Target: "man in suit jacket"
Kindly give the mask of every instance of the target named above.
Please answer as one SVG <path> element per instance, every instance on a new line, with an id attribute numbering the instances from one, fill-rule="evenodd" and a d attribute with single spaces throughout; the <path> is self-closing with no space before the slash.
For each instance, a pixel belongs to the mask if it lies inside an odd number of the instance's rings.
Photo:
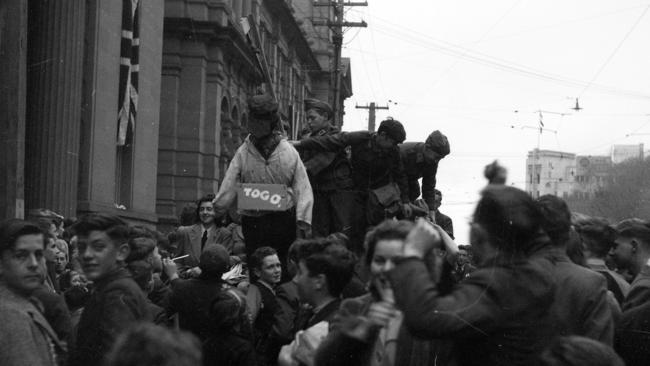
<path id="1" fill-rule="evenodd" d="M 216 226 L 216 216 L 212 201 L 213 197 L 209 196 L 205 196 L 197 202 L 197 210 L 196 215 L 199 221 L 195 224 L 190 226 L 182 226 L 177 229 L 178 243 L 177 256 L 189 255 L 190 256 L 179 260 L 178 262 L 182 267 L 186 267 L 191 277 L 196 277 L 200 274 L 199 261 L 202 252 L 209 246 L 219 244 L 224 246 L 229 253 L 232 251 L 232 232 L 225 228 Z"/>

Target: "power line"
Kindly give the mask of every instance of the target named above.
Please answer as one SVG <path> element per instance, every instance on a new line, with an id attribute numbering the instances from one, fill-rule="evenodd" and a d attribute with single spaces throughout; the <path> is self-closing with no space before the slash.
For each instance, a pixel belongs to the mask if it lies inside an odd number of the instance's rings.
<path id="1" fill-rule="evenodd" d="M 622 40 L 618 44 L 588 84 L 583 90 L 580 94 L 579 98 L 585 93 L 592 84 L 599 76 L 600 74 L 605 68 L 613 58 L 622 46 L 627 39 L 637 26 L 650 8 L 650 5 L 648 5 L 641 14 L 636 21 L 624 36 Z"/>
<path id="2" fill-rule="evenodd" d="M 431 37 L 431 36 L 375 16 L 376 23 L 384 23 L 386 28 L 377 27 L 379 32 L 388 36 L 399 39 L 400 41 L 412 43 L 421 47 L 459 58 L 486 66 L 498 69 L 506 72 L 510 72 L 551 82 L 555 82 L 573 87 L 583 87 L 590 84 L 582 80 L 574 79 L 554 74 L 549 73 L 526 66 L 498 58 L 464 47 Z M 620 89 L 608 86 L 593 83 L 589 86 L 599 91 L 606 94 L 644 99 L 650 99 L 650 95 L 639 92 Z"/>

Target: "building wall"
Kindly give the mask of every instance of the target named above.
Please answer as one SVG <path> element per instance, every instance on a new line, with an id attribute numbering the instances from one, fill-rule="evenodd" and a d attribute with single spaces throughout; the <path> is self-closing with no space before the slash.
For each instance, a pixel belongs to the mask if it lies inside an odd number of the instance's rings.
<path id="1" fill-rule="evenodd" d="M 612 165 L 611 157 L 607 156 L 588 156 L 580 155 L 576 157 L 576 173 L 572 193 L 576 198 L 583 199 L 589 199 L 593 197 L 596 192 L 608 184 L 609 176 L 609 171 Z"/>
<path id="2" fill-rule="evenodd" d="M 526 191 L 532 196 L 536 198 L 548 194 L 554 195 L 562 197 L 566 197 L 571 193 L 573 181 L 573 176 L 575 173 L 575 154 L 563 152 L 546 150 L 538 150 L 536 149 L 528 153 L 526 164 L 527 168 L 526 177 Z"/>
<path id="3" fill-rule="evenodd" d="M 119 79 L 122 1 L 105 2 L 89 2 L 86 37 L 83 90 L 83 97 L 78 204 L 78 213 L 101 211 L 120 215 L 130 221 L 152 225 L 157 222 L 155 207 L 160 103 L 163 9 L 160 3 L 141 1 L 139 82 L 137 120 L 135 124 L 131 160 L 132 166 L 128 174 L 118 173 L 117 150 L 118 83 Z M 128 182 L 129 191 L 118 197 L 115 188 L 119 181 Z M 115 208 L 122 205 L 123 209 Z"/>
<path id="4" fill-rule="evenodd" d="M 303 98 L 310 95 L 308 88 L 312 69 L 318 66 L 286 3 L 280 0 L 212 1 L 166 0 L 163 51 L 156 211 L 162 228 L 175 225 L 184 206 L 191 204 L 203 195 L 217 192 L 231 158 L 247 133 L 247 99 L 258 91 L 262 79 L 256 63 L 255 56 L 247 42 L 238 19 L 251 13 L 256 22 L 272 76 L 273 89 L 280 103 L 280 111 L 284 120 L 291 122 L 289 134 L 293 137 L 300 126 Z"/>
<path id="5" fill-rule="evenodd" d="M 24 171 L 25 137 L 26 78 L 27 38 L 27 0 L 8 0 L 0 2 L 0 26 L 0 50 L 0 104 L 0 119 L 2 126 L 0 133 L 0 170 L 3 174 L 0 184 L 0 220 L 24 217 Z"/>
<path id="6" fill-rule="evenodd" d="M 611 151 L 611 157 L 612 163 L 617 164 L 621 163 L 629 159 L 644 159 L 644 144 L 638 144 L 636 145 L 613 145 Z"/>

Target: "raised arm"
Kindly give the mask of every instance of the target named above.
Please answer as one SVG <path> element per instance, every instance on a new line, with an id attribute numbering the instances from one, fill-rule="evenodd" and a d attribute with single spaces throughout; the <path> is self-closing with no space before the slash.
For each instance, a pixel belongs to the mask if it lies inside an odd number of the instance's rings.
<path id="1" fill-rule="evenodd" d="M 351 146 L 366 142 L 370 139 L 371 133 L 367 131 L 358 131 L 354 132 L 342 132 L 331 135 L 317 136 L 304 139 L 293 143 L 294 147 L 298 149 L 331 152 L 339 151 L 348 146 Z"/>

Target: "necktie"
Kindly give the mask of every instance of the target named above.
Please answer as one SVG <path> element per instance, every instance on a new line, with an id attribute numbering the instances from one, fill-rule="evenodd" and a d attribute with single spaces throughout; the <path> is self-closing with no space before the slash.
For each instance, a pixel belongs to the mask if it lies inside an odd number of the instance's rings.
<path id="1" fill-rule="evenodd" d="M 203 233 L 203 235 L 201 241 L 201 250 L 202 252 L 207 241 L 208 232 L 206 229 Z"/>

